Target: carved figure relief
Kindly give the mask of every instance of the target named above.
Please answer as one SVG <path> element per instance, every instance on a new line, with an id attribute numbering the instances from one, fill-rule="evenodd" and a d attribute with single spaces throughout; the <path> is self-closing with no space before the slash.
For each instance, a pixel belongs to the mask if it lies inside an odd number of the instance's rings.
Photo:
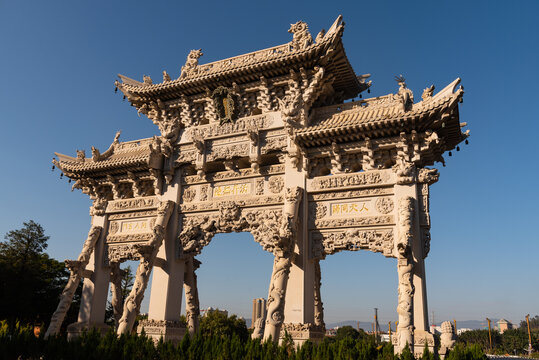
<path id="1" fill-rule="evenodd" d="M 376 208 L 379 212 L 383 214 L 387 214 L 393 211 L 394 205 L 393 201 L 391 198 L 387 197 L 381 197 L 376 200 Z"/>
<path id="2" fill-rule="evenodd" d="M 284 181 L 282 177 L 283 176 L 271 176 L 268 181 L 268 185 L 270 192 L 276 194 L 281 192 L 284 186 Z"/>

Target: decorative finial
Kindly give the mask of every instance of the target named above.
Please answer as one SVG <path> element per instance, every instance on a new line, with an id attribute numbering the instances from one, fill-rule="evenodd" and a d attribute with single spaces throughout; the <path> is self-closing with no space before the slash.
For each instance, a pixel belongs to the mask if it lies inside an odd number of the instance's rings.
<path id="1" fill-rule="evenodd" d="M 405 82 L 406 81 L 405 77 L 401 74 L 399 75 L 394 77 L 395 81 L 400 85 L 402 84 L 406 85 Z"/>

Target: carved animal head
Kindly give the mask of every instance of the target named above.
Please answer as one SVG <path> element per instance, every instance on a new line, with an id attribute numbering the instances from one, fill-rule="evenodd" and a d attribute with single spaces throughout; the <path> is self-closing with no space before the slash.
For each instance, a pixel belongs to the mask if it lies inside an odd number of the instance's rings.
<path id="1" fill-rule="evenodd" d="M 188 55 L 188 62 L 191 61 L 197 61 L 198 63 L 198 60 L 203 54 L 201 50 L 202 49 L 197 49 L 199 50 L 191 50 L 189 54 Z"/>
<path id="2" fill-rule="evenodd" d="M 291 26 L 288 32 L 294 34 L 294 38 L 304 32 L 308 31 L 308 24 L 302 21 L 299 21 L 294 24 L 291 24 Z"/>

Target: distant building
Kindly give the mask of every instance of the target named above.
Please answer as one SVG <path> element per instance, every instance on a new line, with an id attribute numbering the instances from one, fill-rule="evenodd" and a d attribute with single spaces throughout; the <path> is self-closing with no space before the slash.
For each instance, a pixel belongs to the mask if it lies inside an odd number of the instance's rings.
<path id="1" fill-rule="evenodd" d="M 461 329 L 457 329 L 457 335 L 459 335 L 465 332 L 473 330 L 474 329 L 466 328 L 459 328 Z"/>
<path id="2" fill-rule="evenodd" d="M 218 312 L 228 317 L 228 311 L 226 310 L 221 310 L 217 308 L 215 309 L 211 307 L 207 308 L 209 309 L 203 310 L 204 314 L 203 316 L 204 316 L 212 312 Z"/>
<path id="3" fill-rule="evenodd" d="M 513 324 L 510 322 L 502 318 L 498 322 L 498 328 L 501 334 L 503 334 L 506 330 L 511 329 L 513 329 Z"/>
<path id="4" fill-rule="evenodd" d="M 254 328 L 257 321 L 257 320 L 261 319 L 263 321 L 265 320 L 267 308 L 266 310 L 266 299 L 264 298 L 256 298 L 258 299 L 253 299 L 252 312 L 251 328 Z"/>

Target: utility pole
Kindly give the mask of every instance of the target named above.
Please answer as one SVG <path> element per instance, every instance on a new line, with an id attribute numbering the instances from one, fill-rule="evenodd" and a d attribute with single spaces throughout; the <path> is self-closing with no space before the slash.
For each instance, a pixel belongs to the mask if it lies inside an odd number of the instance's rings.
<path id="1" fill-rule="evenodd" d="M 378 315 L 378 308 L 374 308 L 375 312 L 374 317 L 374 328 L 375 342 L 378 343 L 378 334 L 379 330 Z"/>
<path id="2" fill-rule="evenodd" d="M 529 315 L 530 314 L 526 315 L 527 327 L 528 328 L 529 342 L 528 352 L 531 357 L 532 348 L 531 337 L 530 326 L 529 319 Z"/>
<path id="3" fill-rule="evenodd" d="M 490 349 L 490 353 L 492 353 L 492 346 L 491 329 L 491 320 L 488 318 L 486 318 L 487 322 L 488 322 L 489 338 Z"/>
<path id="4" fill-rule="evenodd" d="M 454 334 L 457 335 L 457 324 L 455 319 L 453 319 L 454 325 Z"/>
<path id="5" fill-rule="evenodd" d="M 360 327 L 359 326 L 360 322 L 358 320 L 357 323 L 357 331 L 359 332 Z"/>
<path id="6" fill-rule="evenodd" d="M 432 311 L 432 325 L 435 326 L 436 326 L 435 321 L 434 311 Z"/>
<path id="7" fill-rule="evenodd" d="M 388 327 L 389 330 L 388 330 L 390 341 L 391 344 L 391 321 L 389 321 L 388 326 Z"/>

